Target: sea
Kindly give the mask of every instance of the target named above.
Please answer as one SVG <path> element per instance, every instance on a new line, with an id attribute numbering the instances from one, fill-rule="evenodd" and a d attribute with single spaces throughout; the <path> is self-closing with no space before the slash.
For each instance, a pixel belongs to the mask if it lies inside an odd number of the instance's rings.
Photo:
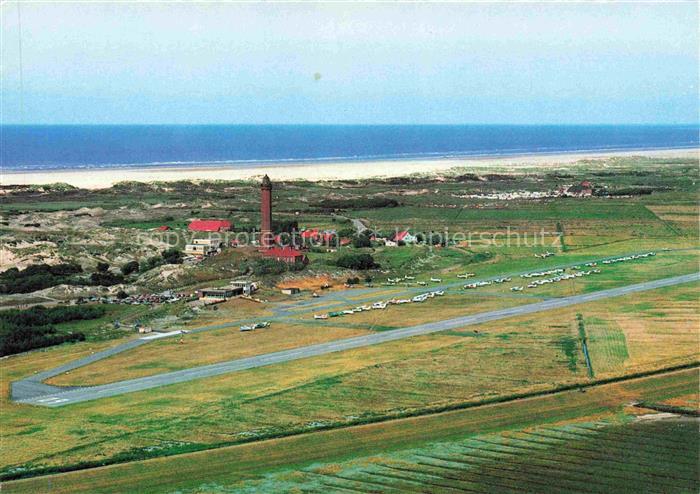
<path id="1" fill-rule="evenodd" d="M 285 163 L 340 162 L 348 165 L 357 161 L 516 156 L 521 155 L 687 148 L 697 148 L 700 143 L 700 126 L 695 125 L 97 125 L 2 125 L 0 129 L 0 164 L 4 171 L 35 171 L 167 167 L 246 167 Z"/>

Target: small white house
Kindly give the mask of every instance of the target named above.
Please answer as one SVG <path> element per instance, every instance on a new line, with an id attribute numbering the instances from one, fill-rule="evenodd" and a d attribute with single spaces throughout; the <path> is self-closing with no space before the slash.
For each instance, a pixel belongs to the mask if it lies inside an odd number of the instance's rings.
<path id="1" fill-rule="evenodd" d="M 220 251 L 223 243 L 220 239 L 214 239 L 209 238 L 205 239 L 193 239 L 193 243 L 185 245 L 185 253 L 190 255 L 203 256 L 211 255 Z"/>
<path id="2" fill-rule="evenodd" d="M 223 243 L 220 239 L 216 238 L 204 238 L 202 239 L 193 239 L 193 244 L 198 245 L 202 245 L 211 247 L 215 249 L 221 248 Z"/>
<path id="3" fill-rule="evenodd" d="M 217 251 L 209 245 L 199 244 L 187 244 L 184 250 L 185 254 L 199 256 L 205 256 Z"/>

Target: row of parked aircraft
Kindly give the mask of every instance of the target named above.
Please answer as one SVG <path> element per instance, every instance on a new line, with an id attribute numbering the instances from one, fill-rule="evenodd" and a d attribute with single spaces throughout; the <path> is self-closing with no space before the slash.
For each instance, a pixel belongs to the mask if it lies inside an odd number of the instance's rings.
<path id="1" fill-rule="evenodd" d="M 563 273 L 565 269 L 556 268 L 558 269 L 553 269 L 545 271 L 527 273 L 520 275 L 521 278 L 525 278 L 540 277 L 556 274 Z"/>
<path id="2" fill-rule="evenodd" d="M 408 282 L 415 280 L 414 276 L 404 275 L 406 276 L 394 278 L 387 278 L 387 282 L 384 283 L 384 285 L 394 286 L 399 283 Z M 439 278 L 431 277 L 429 282 L 437 283 L 441 283 L 443 279 Z M 421 286 L 426 286 L 428 282 L 422 281 L 414 282 Z M 410 284 L 409 282 L 405 284 Z"/>
<path id="3" fill-rule="evenodd" d="M 602 261 L 604 265 L 605 264 L 611 264 L 633 260 L 646 258 L 655 256 L 657 254 L 654 252 L 649 252 L 647 253 L 621 257 Z"/>
<path id="4" fill-rule="evenodd" d="M 531 282 L 527 285 L 527 288 L 536 288 L 536 287 L 551 283 L 555 283 L 567 280 L 600 273 L 601 271 L 598 269 L 592 269 L 594 270 L 580 271 L 569 274 L 563 274 L 556 276 L 552 278 L 548 278 L 535 280 Z M 514 291 L 518 291 L 522 290 L 522 287 L 512 287 L 511 290 Z M 520 290 L 515 290 L 517 288 Z"/>
<path id="5" fill-rule="evenodd" d="M 353 314 L 365 311 L 378 310 L 386 309 L 390 305 L 399 305 L 409 303 L 420 303 L 436 296 L 443 296 L 445 292 L 442 290 L 437 290 L 414 296 L 410 299 L 394 299 L 387 301 L 376 302 L 371 305 L 365 305 L 356 307 L 352 309 L 348 309 L 341 311 L 331 312 L 324 314 L 318 314 L 314 315 L 314 319 L 323 320 L 330 318 Z"/>

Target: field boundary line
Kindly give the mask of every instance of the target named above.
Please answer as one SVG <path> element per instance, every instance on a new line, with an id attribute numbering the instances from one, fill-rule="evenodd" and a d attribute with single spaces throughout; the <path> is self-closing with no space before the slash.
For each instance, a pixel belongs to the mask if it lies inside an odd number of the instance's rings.
<path id="1" fill-rule="evenodd" d="M 429 417 L 472 409 L 477 409 L 528 401 L 566 393 L 604 387 L 611 385 L 628 383 L 661 376 L 670 375 L 693 369 L 700 369 L 700 360 L 691 363 L 587 382 L 563 385 L 552 389 L 507 395 L 483 400 L 457 403 L 434 407 L 428 407 L 417 410 L 351 421 L 340 424 L 328 424 L 310 431 L 306 429 L 297 429 L 251 438 L 215 444 L 171 455 L 149 457 L 136 460 L 98 461 L 86 462 L 79 465 L 70 465 L 63 467 L 49 467 L 45 469 L 0 476 L 0 482 L 29 480 L 49 476 L 63 476 L 82 471 L 110 469 L 129 464 L 150 462 L 193 455 L 205 454 L 212 451 L 236 448 L 257 443 L 265 443 L 280 439 L 289 439 L 340 430 L 350 430 L 357 427 L 385 424 Z"/>

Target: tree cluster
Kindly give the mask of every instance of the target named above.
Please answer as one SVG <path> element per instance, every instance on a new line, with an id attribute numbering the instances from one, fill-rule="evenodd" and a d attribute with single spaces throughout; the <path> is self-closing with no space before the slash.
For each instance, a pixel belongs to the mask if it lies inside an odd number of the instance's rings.
<path id="1" fill-rule="evenodd" d="M 371 254 L 363 253 L 342 254 L 336 261 L 336 265 L 344 268 L 358 270 L 366 270 L 376 268 L 378 266 Z"/>
<path id="2" fill-rule="evenodd" d="M 274 259 L 265 258 L 243 261 L 239 267 L 240 271 L 244 273 L 251 273 L 255 275 L 266 275 L 270 274 L 274 275 L 281 274 L 288 271 L 298 271 L 303 270 L 305 266 L 302 264 L 294 264 L 288 263 Z"/>
<path id="3" fill-rule="evenodd" d="M 75 276 L 83 271 L 80 265 L 68 263 L 54 265 L 42 264 L 34 264 L 29 266 L 22 270 L 16 268 L 12 268 L 0 273 L 0 294 L 24 293 L 28 293 L 62 284 L 75 284 Z"/>
<path id="4" fill-rule="evenodd" d="M 358 198 L 326 199 L 319 202 L 315 206 L 325 210 L 351 209 L 350 210 L 396 207 L 400 205 L 398 201 L 394 199 L 385 197 L 356 197 Z"/>
<path id="5" fill-rule="evenodd" d="M 142 261 L 138 266 L 138 270 L 143 273 L 162 265 L 167 264 L 181 264 L 183 261 L 183 255 L 181 251 L 175 247 L 170 248 L 165 250 L 159 255 L 149 257 Z M 133 263 L 136 261 L 131 261 L 122 267 L 122 273 L 126 275 L 125 270 L 131 273 L 134 268 Z"/>
<path id="6" fill-rule="evenodd" d="M 69 321 L 95 319 L 104 315 L 105 311 L 104 307 L 98 306 L 77 306 L 48 308 L 41 306 L 37 306 L 24 310 L 15 309 L 0 311 L 0 356 L 8 355 L 22 352 L 37 348 L 41 348 L 71 341 L 83 341 L 86 337 L 82 332 L 68 333 L 60 333 L 54 325 Z"/>
<path id="7" fill-rule="evenodd" d="M 272 228 L 273 232 L 277 234 L 284 233 L 292 233 L 298 231 L 299 227 L 298 225 L 298 221 L 294 220 L 273 220 L 272 224 Z"/>

